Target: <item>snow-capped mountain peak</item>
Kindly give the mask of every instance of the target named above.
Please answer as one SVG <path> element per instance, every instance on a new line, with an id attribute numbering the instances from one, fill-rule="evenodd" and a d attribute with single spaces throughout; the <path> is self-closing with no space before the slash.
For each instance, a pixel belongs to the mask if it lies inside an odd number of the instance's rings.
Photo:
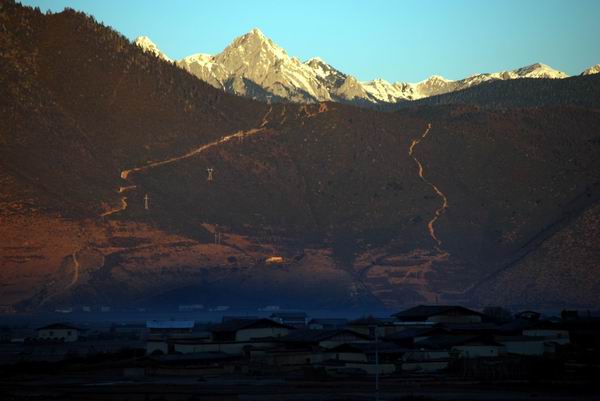
<path id="1" fill-rule="evenodd" d="M 288 59 L 289 57 L 284 49 L 275 44 L 272 40 L 267 37 L 257 28 L 253 28 L 251 31 L 235 39 L 219 56 L 222 56 L 234 53 L 244 54 L 247 57 L 258 52 L 262 57 L 278 59 Z"/>
<path id="2" fill-rule="evenodd" d="M 557 79 L 569 77 L 566 73 L 556 70 L 545 64 L 539 63 L 534 64 L 510 71 L 520 78 L 546 78 Z"/>
<path id="3" fill-rule="evenodd" d="M 596 74 L 600 73 L 600 64 L 597 64 L 593 66 L 589 68 L 588 68 L 581 73 L 581 75 L 589 75 Z"/>
<path id="4" fill-rule="evenodd" d="M 421 83 L 428 82 L 451 82 L 451 80 L 449 80 L 440 75 L 433 75 L 423 81 L 421 81 Z"/>
<path id="5" fill-rule="evenodd" d="M 306 61 L 305 63 L 308 64 L 318 63 L 319 64 L 327 64 L 323 59 L 317 56 L 318 57 L 313 57 Z"/>
<path id="6" fill-rule="evenodd" d="M 319 57 L 313 57 L 303 63 L 294 57 L 290 57 L 285 50 L 272 41 L 259 28 L 254 28 L 248 32 L 234 39 L 221 53 L 214 55 L 199 53 L 191 55 L 177 61 L 177 65 L 213 86 L 234 94 L 247 96 L 265 101 L 277 100 L 304 103 L 323 101 L 336 101 L 357 104 L 386 104 L 419 99 L 464 89 L 490 81 L 526 78 L 544 78 L 559 79 L 569 77 L 564 73 L 541 63 L 536 63 L 517 69 L 490 73 L 476 74 L 460 80 L 450 80 L 438 75 L 433 75 L 422 81 L 415 83 L 399 82 L 391 83 L 382 79 L 362 82 L 338 70 Z M 137 38 L 135 43 L 146 51 L 166 60 L 170 60 L 149 38 L 142 36 Z M 586 75 L 600 72 L 600 64 L 588 69 L 582 73 Z"/>
<path id="7" fill-rule="evenodd" d="M 154 42 L 147 36 L 139 36 L 135 39 L 134 43 L 144 51 L 152 54 L 157 57 L 167 61 L 172 61 L 166 54 L 162 52 Z"/>
<path id="8" fill-rule="evenodd" d="M 182 60 L 185 60 L 189 62 L 207 63 L 213 61 L 214 61 L 214 57 L 212 55 L 204 53 L 198 53 L 186 57 Z"/>
<path id="9" fill-rule="evenodd" d="M 178 65 L 212 85 L 234 93 L 267 100 L 278 98 L 298 102 L 309 102 L 331 100 L 330 94 L 311 67 L 288 55 L 285 50 L 276 44 L 255 27 L 249 32 L 235 39 L 220 53 L 214 56 L 200 55 L 185 58 L 179 61 Z"/>

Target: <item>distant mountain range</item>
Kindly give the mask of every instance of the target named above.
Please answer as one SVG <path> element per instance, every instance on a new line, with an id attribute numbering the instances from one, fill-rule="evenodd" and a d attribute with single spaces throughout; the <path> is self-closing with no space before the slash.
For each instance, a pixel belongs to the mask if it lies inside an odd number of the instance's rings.
<path id="1" fill-rule="evenodd" d="M 417 83 L 396 82 L 391 83 L 381 79 L 364 82 L 359 81 L 354 77 L 338 70 L 318 57 L 312 58 L 303 63 L 295 57 L 291 57 L 281 48 L 256 28 L 246 34 L 237 38 L 219 54 L 215 55 L 200 53 L 189 56 L 175 62 L 180 67 L 186 70 L 214 87 L 236 95 L 240 95 L 267 102 L 288 101 L 300 103 L 311 103 L 325 101 L 331 101 L 365 106 L 388 105 L 458 91 L 491 81 L 527 78 L 540 78 L 561 79 L 569 76 L 565 73 L 554 69 L 544 64 L 538 63 L 510 71 L 478 74 L 459 80 L 449 80 L 436 75 Z M 134 42 L 146 51 L 166 61 L 173 61 L 147 36 L 140 36 Z M 583 71 L 582 75 L 592 74 L 600 72 L 600 64 Z"/>

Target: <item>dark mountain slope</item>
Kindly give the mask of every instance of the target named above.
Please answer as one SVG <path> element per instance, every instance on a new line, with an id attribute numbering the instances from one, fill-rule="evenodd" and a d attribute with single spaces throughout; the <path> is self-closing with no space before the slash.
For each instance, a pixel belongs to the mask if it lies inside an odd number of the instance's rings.
<path id="1" fill-rule="evenodd" d="M 0 22 L 6 33 L 0 37 L 0 125 L 2 246 L 0 250 L 2 302 L 25 309 L 84 304 L 142 305 L 187 302 L 330 307 L 398 306 L 419 302 L 482 299 L 467 290 L 484 285 L 525 252 L 532 252 L 559 222 L 574 219 L 598 201 L 600 112 L 589 108 L 556 106 L 502 111 L 455 105 L 411 108 L 389 114 L 332 103 L 305 106 L 280 104 L 270 106 L 223 94 L 172 65 L 144 53 L 115 32 L 74 11 L 47 15 L 10 3 L 2 3 Z M 590 290 L 578 298 L 581 303 L 596 304 L 596 293 Z M 557 299 L 539 297 L 538 305 L 551 304 Z M 207 169 L 212 169 L 212 180 L 207 180 Z"/>
<path id="2" fill-rule="evenodd" d="M 590 301 L 588 294 L 597 291 L 600 284 L 598 257 L 599 250 L 598 243 L 600 223 L 600 206 L 595 204 L 560 228 L 557 232 L 547 238 L 532 251 L 473 288 L 469 295 L 482 304 L 500 304 L 518 307 L 543 303 L 550 307 L 560 309 L 566 304 L 578 307 L 589 307 Z"/>

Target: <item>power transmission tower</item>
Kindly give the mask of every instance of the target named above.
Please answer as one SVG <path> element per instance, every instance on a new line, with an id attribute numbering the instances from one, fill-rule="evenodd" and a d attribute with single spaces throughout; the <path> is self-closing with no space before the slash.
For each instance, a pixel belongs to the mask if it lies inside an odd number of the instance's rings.
<path id="1" fill-rule="evenodd" d="M 207 181 L 213 181 L 213 175 L 214 169 L 212 168 L 207 168 L 208 178 L 207 176 Z"/>
<path id="2" fill-rule="evenodd" d="M 146 193 L 144 197 L 144 206 L 145 210 L 149 210 L 149 197 L 147 193 Z"/>

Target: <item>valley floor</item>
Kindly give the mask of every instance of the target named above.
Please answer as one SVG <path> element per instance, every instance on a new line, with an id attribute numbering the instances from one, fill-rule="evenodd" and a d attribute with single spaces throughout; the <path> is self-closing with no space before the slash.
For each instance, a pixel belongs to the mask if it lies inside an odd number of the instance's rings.
<path id="1" fill-rule="evenodd" d="M 569 382 L 540 382 L 535 384 L 520 382 L 483 383 L 471 381 L 442 379 L 434 377 L 424 378 L 387 378 L 382 380 L 378 399 L 375 393 L 373 380 L 369 379 L 315 381 L 256 378 L 252 379 L 224 378 L 202 381 L 195 378 L 162 377 L 140 380 L 123 380 L 123 376 L 107 374 L 102 376 L 43 376 L 0 382 L 0 388 L 6 401 L 51 399 L 58 400 L 193 400 L 227 401 L 232 400 L 260 401 L 299 400 L 331 401 L 372 400 L 457 400 L 520 401 L 533 399 L 547 401 L 588 400 L 600 400 L 598 388 L 589 384 Z"/>

